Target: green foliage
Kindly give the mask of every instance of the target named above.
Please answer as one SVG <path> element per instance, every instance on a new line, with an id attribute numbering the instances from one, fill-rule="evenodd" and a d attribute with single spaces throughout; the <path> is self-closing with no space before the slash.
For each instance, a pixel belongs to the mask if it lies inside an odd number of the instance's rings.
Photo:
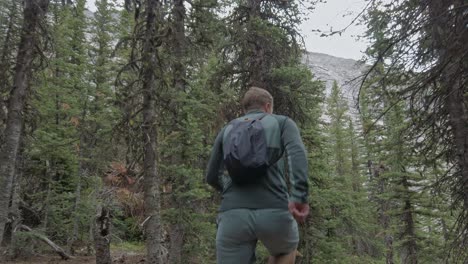
<path id="1" fill-rule="evenodd" d="M 376 238 L 378 231 L 372 209 L 368 206 L 367 189 L 364 183 L 362 160 L 359 150 L 362 149 L 359 136 L 354 129 L 352 119 L 348 109 L 347 102 L 342 95 L 338 85 L 335 81 L 329 96 L 326 101 L 327 110 L 324 118 L 326 122 L 321 130 L 322 146 L 321 158 L 314 157 L 322 161 L 321 172 L 317 187 L 312 189 L 311 203 L 314 205 L 312 215 L 313 232 L 311 234 L 317 248 L 314 258 L 327 263 L 343 263 L 350 261 L 357 263 L 372 263 L 377 262 L 382 252 L 380 242 Z"/>
<path id="2" fill-rule="evenodd" d="M 111 249 L 112 251 L 121 252 L 135 253 L 139 254 L 143 254 L 145 250 L 144 245 L 143 243 L 139 242 L 134 242 L 125 241 L 121 242 L 111 243 Z"/>
<path id="3" fill-rule="evenodd" d="M 401 263 L 411 263 L 411 258 L 420 260 L 429 255 L 430 262 L 442 259 L 443 254 L 438 246 L 442 246 L 446 240 L 441 234 L 444 229 L 448 235 L 447 229 L 440 226 L 437 222 L 444 222 L 451 218 L 446 209 L 439 208 L 433 203 L 428 201 L 441 199 L 429 193 L 429 187 L 435 183 L 438 177 L 438 162 L 424 160 L 414 149 L 414 139 L 409 136 L 408 132 L 411 125 L 408 119 L 410 108 L 398 99 L 396 88 L 400 80 L 388 79 L 386 85 L 376 86 L 379 76 L 377 72 L 361 90 L 361 116 L 365 132 L 365 144 L 371 173 L 370 188 L 372 200 L 390 219 L 390 225 L 387 230 L 394 237 L 394 260 L 403 259 Z M 383 71 L 383 65 L 378 65 L 379 71 Z M 426 246 L 434 249 L 426 251 Z M 434 224 L 439 226 L 434 228 Z"/>
<path id="4" fill-rule="evenodd" d="M 456 236 L 450 229 L 456 220 L 450 213 L 448 190 L 432 188 L 452 164 L 434 158 L 439 150 L 424 155 L 412 146 L 422 143 L 406 134 L 411 125 L 408 106 L 399 101 L 397 87 L 407 81 L 408 75 L 390 74 L 384 84 L 380 80 L 389 68 L 385 61 L 377 65 L 360 91 L 360 116 L 352 114 L 337 82 L 333 83 L 329 96 L 325 99 L 325 83 L 316 80 L 310 69 L 301 64 L 302 48 L 297 28 L 304 17 L 305 1 L 258 1 L 216 1 L 194 0 L 185 5 L 184 21 L 178 21 L 172 12 L 174 1 L 163 1 L 163 16 L 155 43 L 158 53 L 155 74 L 157 159 L 164 233 L 163 244 L 171 253 L 171 231 L 176 230 L 182 235 L 181 256 L 185 263 L 215 263 L 216 211 L 220 198 L 204 182 L 204 172 L 212 142 L 220 128 L 229 120 L 241 114 L 239 99 L 250 85 L 264 86 L 274 95 L 275 113 L 291 116 L 299 125 L 308 153 L 309 164 L 311 216 L 300 229 L 301 235 L 298 263 L 385 263 L 385 235 L 394 237 L 394 262 L 399 264 L 411 245 L 416 245 L 419 263 L 443 263 L 446 245 Z M 135 13 L 117 9 L 118 1 L 96 0 L 97 11 L 92 19 L 85 16 L 85 0 L 77 0 L 71 5 L 52 0 L 47 28 L 49 38 L 42 53 L 48 60 L 34 75 L 33 93 L 29 95 L 24 142 L 25 174 L 22 181 L 23 221 L 63 245 L 73 238 L 74 226 L 78 227 L 76 240 L 92 245 L 91 235 L 96 208 L 107 205 L 112 211 L 112 250 L 142 253 L 144 211 L 142 177 L 144 171 L 141 104 L 143 100 L 140 52 L 143 6 Z M 393 16 L 377 8 L 368 13 L 369 36 L 377 42 L 367 52 L 374 55 L 384 52 L 391 40 L 387 33 L 395 31 Z M 9 17 L 14 10 L 11 45 L 17 42 L 20 8 L 15 1 L 0 2 L 0 29 L 0 46 L 5 45 Z M 0 64 L 6 84 L 11 80 L 12 56 L 16 51 L 12 48 Z M 31 233 L 17 232 L 17 244 L 22 248 L 30 243 Z M 257 250 L 257 263 L 265 263 L 269 252 L 260 244 Z M 184 31 L 179 40 L 175 37 L 177 21 L 184 24 Z M 1 86 L 0 99 L 10 93 Z M 389 218 L 388 227 L 382 224 L 382 215 Z M 403 6 L 393 13 L 405 11 Z"/>
<path id="5" fill-rule="evenodd" d="M 22 257 L 30 257 L 34 255 L 34 249 L 32 245 L 31 245 L 35 236 L 36 235 L 31 232 L 16 231 L 14 239 L 10 249 L 10 253 L 11 257 L 16 258 L 21 256 Z"/>
<path id="6" fill-rule="evenodd" d="M 138 218 L 124 215 L 119 210 L 114 210 L 113 225 L 113 233 L 123 241 L 132 242 L 141 242 L 143 238 L 143 233 Z"/>

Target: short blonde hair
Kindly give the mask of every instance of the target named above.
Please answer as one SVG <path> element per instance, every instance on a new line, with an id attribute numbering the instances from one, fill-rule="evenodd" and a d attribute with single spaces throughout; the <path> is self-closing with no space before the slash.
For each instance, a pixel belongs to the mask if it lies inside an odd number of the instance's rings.
<path id="1" fill-rule="evenodd" d="M 268 103 L 273 104 L 273 98 L 271 94 L 266 90 L 261 88 L 255 87 L 250 87 L 248 91 L 245 93 L 243 98 L 241 102 L 242 107 L 245 112 L 252 110 L 259 109 L 263 107 L 264 105 Z"/>

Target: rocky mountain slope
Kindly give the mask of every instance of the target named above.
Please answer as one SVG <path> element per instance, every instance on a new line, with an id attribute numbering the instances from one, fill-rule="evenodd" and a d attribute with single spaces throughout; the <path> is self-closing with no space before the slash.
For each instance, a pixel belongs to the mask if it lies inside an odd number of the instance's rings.
<path id="1" fill-rule="evenodd" d="M 344 95 L 347 99 L 352 113 L 356 112 L 357 93 L 364 73 L 368 67 L 367 65 L 355 60 L 336 57 L 329 55 L 320 53 L 308 52 L 303 57 L 302 62 L 309 67 L 316 78 L 325 82 L 326 84 L 326 94 L 328 95 L 331 89 L 333 82 L 337 81 L 338 85 L 341 86 Z"/>

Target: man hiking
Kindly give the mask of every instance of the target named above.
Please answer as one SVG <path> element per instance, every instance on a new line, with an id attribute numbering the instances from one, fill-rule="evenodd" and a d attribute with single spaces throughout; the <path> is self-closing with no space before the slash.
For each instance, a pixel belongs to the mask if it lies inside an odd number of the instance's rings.
<path id="1" fill-rule="evenodd" d="M 208 165 L 206 178 L 208 183 L 223 194 L 217 222 L 218 226 L 216 242 L 218 264 L 247 264 L 255 262 L 255 249 L 258 239 L 263 243 L 271 255 L 268 264 L 294 264 L 299 238 L 297 222 L 303 223 L 309 212 L 308 199 L 308 173 L 306 152 L 297 127 L 294 121 L 287 117 L 273 114 L 273 98 L 269 92 L 260 88 L 252 87 L 245 94 L 242 100 L 242 105 L 245 115 L 232 121 L 221 130 L 216 138 Z M 290 193 L 285 178 L 285 164 L 287 164 L 287 174 L 290 180 Z M 229 172 L 229 176 L 224 175 L 224 167 Z"/>

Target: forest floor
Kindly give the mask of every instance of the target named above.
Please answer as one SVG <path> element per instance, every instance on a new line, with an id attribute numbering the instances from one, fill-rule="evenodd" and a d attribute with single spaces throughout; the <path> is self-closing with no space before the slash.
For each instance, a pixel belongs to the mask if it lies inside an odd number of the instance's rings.
<path id="1" fill-rule="evenodd" d="M 7 264 L 66 264 L 95 264 L 96 260 L 94 256 L 78 256 L 73 259 L 67 260 L 63 260 L 58 256 L 53 255 L 49 256 L 37 256 L 31 257 L 27 259 L 20 259 L 13 261 L 9 261 L 3 263 Z M 113 263 L 132 264 L 145 263 L 144 255 L 128 255 L 124 254 L 116 255 L 113 254 Z"/>
<path id="2" fill-rule="evenodd" d="M 59 256 L 51 252 L 46 254 L 42 254 L 38 256 L 20 257 L 14 260 L 3 262 L 0 259 L 0 263 L 9 264 L 77 264 L 95 264 L 96 262 L 95 256 L 76 256 L 72 259 L 64 260 Z M 141 264 L 145 263 L 145 257 L 144 246 L 141 244 L 137 244 L 123 243 L 121 244 L 111 244 L 111 252 L 113 263 L 118 264 Z"/>

